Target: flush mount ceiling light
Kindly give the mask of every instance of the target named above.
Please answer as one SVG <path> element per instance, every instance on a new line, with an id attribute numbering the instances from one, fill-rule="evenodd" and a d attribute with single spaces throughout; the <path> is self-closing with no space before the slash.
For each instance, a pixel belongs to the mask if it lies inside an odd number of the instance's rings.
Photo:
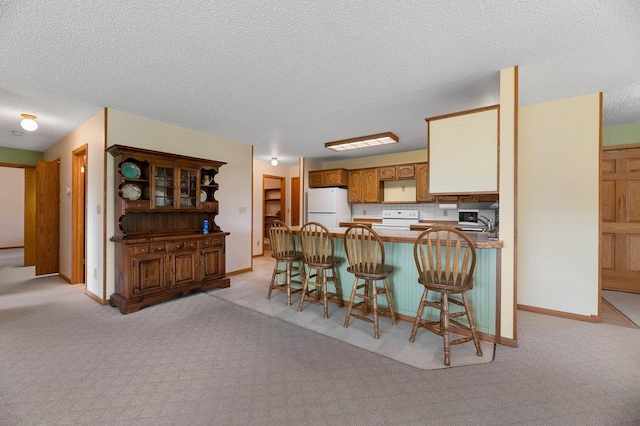
<path id="1" fill-rule="evenodd" d="M 34 115 L 28 114 L 20 114 L 23 119 L 21 122 L 21 126 L 24 130 L 31 131 L 35 131 L 38 127 L 38 125 L 36 121 L 34 121 L 38 118 Z"/>
<path id="2" fill-rule="evenodd" d="M 278 161 L 277 157 L 271 157 L 271 164 L 272 166 L 276 166 L 278 165 Z"/>
<path id="3" fill-rule="evenodd" d="M 336 151 L 341 151 L 367 147 L 387 144 L 398 143 L 399 139 L 396 135 L 390 132 L 360 137 L 325 143 L 326 148 Z"/>

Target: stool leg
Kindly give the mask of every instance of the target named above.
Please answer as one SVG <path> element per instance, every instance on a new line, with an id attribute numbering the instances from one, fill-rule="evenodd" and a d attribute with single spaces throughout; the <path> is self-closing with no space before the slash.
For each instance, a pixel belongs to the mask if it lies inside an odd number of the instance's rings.
<path id="1" fill-rule="evenodd" d="M 357 288 L 358 278 L 356 277 L 353 284 L 348 307 L 345 319 L 344 326 L 344 327 L 348 327 L 351 314 L 353 306 Z"/>
<path id="2" fill-rule="evenodd" d="M 463 302 L 468 320 L 469 321 L 472 337 L 476 348 L 477 356 L 483 356 L 483 355 L 479 339 L 476 331 L 474 319 L 473 320 L 471 309 L 466 296 L 466 292 L 463 292 L 462 295 Z"/>
<path id="3" fill-rule="evenodd" d="M 364 292 L 363 292 L 365 297 L 363 299 L 362 310 L 363 316 L 367 316 L 368 312 L 368 307 L 370 300 L 370 292 L 369 294 L 371 281 L 366 279 L 365 278 L 364 288 Z"/>
<path id="4" fill-rule="evenodd" d="M 275 287 L 276 283 L 277 273 L 279 262 L 280 261 L 276 260 L 273 271 L 270 283 L 268 292 L 267 299 L 270 299 L 272 292 L 272 291 Z"/>
<path id="5" fill-rule="evenodd" d="M 286 262 L 286 277 L 287 297 L 287 305 L 291 307 L 291 266 L 292 266 L 291 262 Z"/>
<path id="6" fill-rule="evenodd" d="M 321 280 L 323 292 L 324 317 L 324 318 L 328 318 L 329 317 L 328 310 L 328 285 L 326 273 L 327 271 L 326 269 L 322 269 L 321 272 Z"/>
<path id="7" fill-rule="evenodd" d="M 338 303 L 340 308 L 344 307 L 344 304 L 342 291 L 340 283 L 338 279 L 338 276 L 336 272 L 335 267 L 333 267 L 332 270 L 332 276 L 335 289 L 336 295 L 338 298 Z"/>
<path id="8" fill-rule="evenodd" d="M 375 281 L 370 281 L 372 284 L 372 295 L 373 309 L 374 331 L 374 338 L 379 340 L 379 319 L 378 304 L 378 300 L 377 286 Z"/>
<path id="9" fill-rule="evenodd" d="M 396 321 L 395 312 L 393 306 L 390 290 L 388 285 L 387 278 L 383 279 L 383 285 L 385 290 L 385 294 L 390 314 L 391 318 L 392 325 L 396 326 Z"/>
<path id="10" fill-rule="evenodd" d="M 307 273 L 306 273 L 301 294 L 301 296 L 298 307 L 298 312 L 301 312 L 304 300 L 308 289 L 308 285 L 310 277 L 311 272 L 311 268 L 308 268 Z"/>
<path id="11" fill-rule="evenodd" d="M 449 308 L 448 297 L 446 293 L 442 293 L 441 306 L 441 331 L 443 332 L 444 348 L 444 363 L 446 366 L 450 366 L 450 344 L 449 321 Z"/>
<path id="12" fill-rule="evenodd" d="M 414 342 L 419 326 L 423 313 L 428 292 L 428 289 L 425 287 L 424 291 L 419 304 L 415 320 L 413 326 L 409 341 L 412 343 Z"/>

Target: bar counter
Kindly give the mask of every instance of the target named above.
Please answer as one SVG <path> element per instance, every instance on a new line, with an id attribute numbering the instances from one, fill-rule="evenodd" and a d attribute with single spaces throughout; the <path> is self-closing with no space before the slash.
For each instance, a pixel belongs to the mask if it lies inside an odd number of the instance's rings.
<path id="1" fill-rule="evenodd" d="M 385 264 L 393 267 L 393 271 L 388 278 L 396 313 L 400 315 L 400 319 L 410 320 L 414 318 L 424 287 L 417 282 L 417 272 L 413 253 L 414 243 L 422 230 L 396 230 L 382 229 L 376 231 L 383 242 L 386 258 Z M 478 331 L 483 333 L 483 340 L 493 341 L 496 333 L 496 324 L 498 300 L 498 285 L 500 254 L 503 245 L 502 241 L 489 241 L 487 234 L 482 232 L 465 232 L 476 248 L 476 266 L 473 279 L 474 288 L 467 293 Z M 335 256 L 345 260 L 337 268 L 338 278 L 344 298 L 348 298 L 351 292 L 354 276 L 347 272 L 347 265 L 343 239 L 346 227 L 328 228 L 334 238 Z M 427 308 L 424 315 L 437 320 L 437 311 L 432 308 Z M 292 227 L 295 236 L 300 227 Z M 451 306 L 451 312 L 458 311 L 457 307 Z M 296 243 L 300 249 L 299 242 L 296 235 Z M 384 305 L 383 297 L 379 304 Z M 436 295 L 431 292 L 430 298 Z"/>

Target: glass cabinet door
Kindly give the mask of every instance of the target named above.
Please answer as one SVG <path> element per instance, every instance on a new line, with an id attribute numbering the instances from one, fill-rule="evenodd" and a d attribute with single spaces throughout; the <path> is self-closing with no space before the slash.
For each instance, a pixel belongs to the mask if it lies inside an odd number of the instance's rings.
<path id="1" fill-rule="evenodd" d="M 174 200 L 175 196 L 175 169 L 171 167 L 159 167 L 159 166 L 154 169 L 155 186 L 154 203 L 156 207 L 174 207 L 175 204 Z"/>
<path id="2" fill-rule="evenodd" d="M 198 170 L 180 169 L 180 207 L 186 208 L 191 207 L 195 208 L 199 194 L 197 193 L 198 187 Z"/>

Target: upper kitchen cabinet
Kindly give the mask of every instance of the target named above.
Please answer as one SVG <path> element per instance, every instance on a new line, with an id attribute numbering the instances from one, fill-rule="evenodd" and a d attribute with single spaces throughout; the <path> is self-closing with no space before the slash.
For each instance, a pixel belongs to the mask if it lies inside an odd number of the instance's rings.
<path id="1" fill-rule="evenodd" d="M 309 188 L 334 187 L 348 187 L 348 171 L 345 169 L 328 169 L 330 170 L 309 171 Z"/>
<path id="2" fill-rule="evenodd" d="M 432 196 L 443 195 L 497 193 L 498 189 L 499 105 L 487 107 L 434 117 L 425 119 L 428 123 L 429 185 L 428 193 Z"/>
<path id="3" fill-rule="evenodd" d="M 380 180 L 392 180 L 413 179 L 416 177 L 415 168 L 415 164 L 404 164 L 402 165 L 396 165 L 382 166 L 378 168 L 379 176 Z"/>
<path id="4" fill-rule="evenodd" d="M 429 184 L 428 163 L 420 163 L 415 165 L 416 185 L 416 202 L 434 202 L 435 198 L 429 194 Z"/>
<path id="5" fill-rule="evenodd" d="M 383 182 L 379 180 L 378 168 L 365 168 L 367 169 L 348 170 L 348 201 L 351 203 L 378 203 L 382 201 L 383 195 Z"/>

